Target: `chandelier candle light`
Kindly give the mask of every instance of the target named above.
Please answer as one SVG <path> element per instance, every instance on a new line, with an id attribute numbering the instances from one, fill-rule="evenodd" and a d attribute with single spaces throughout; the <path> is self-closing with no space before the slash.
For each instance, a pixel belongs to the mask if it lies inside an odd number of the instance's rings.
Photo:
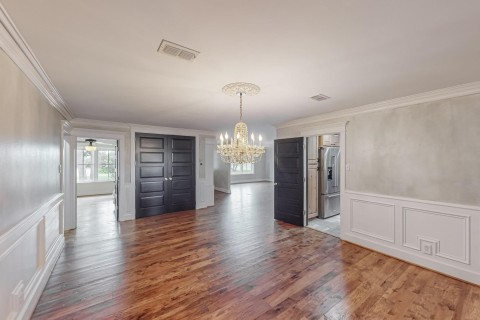
<path id="1" fill-rule="evenodd" d="M 238 82 L 229 84 L 223 87 L 222 90 L 226 95 L 239 95 L 240 99 L 240 121 L 235 125 L 233 137 L 229 137 L 228 132 L 224 135 L 220 133 L 220 144 L 217 145 L 217 151 L 224 162 L 236 165 L 248 163 L 254 163 L 260 160 L 262 155 L 265 153 L 265 148 L 262 144 L 262 136 L 258 134 L 258 142 L 255 141 L 255 135 L 252 133 L 249 139 L 247 126 L 243 119 L 243 95 L 257 95 L 260 91 L 260 87 L 254 84 Z"/>

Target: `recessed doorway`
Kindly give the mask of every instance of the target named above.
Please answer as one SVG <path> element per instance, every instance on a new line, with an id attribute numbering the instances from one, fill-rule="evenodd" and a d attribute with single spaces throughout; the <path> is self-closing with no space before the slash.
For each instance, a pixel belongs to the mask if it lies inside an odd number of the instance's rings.
<path id="1" fill-rule="evenodd" d="M 329 234 L 333 236 L 340 237 L 340 207 L 341 164 L 340 137 L 340 133 L 332 133 L 323 135 L 307 137 L 307 170 L 308 174 L 307 185 L 307 197 L 308 201 L 307 208 L 307 227 Z"/>
<path id="2" fill-rule="evenodd" d="M 101 225 L 115 223 L 118 219 L 118 141 L 113 139 L 103 139 L 92 137 L 77 137 L 76 160 L 76 169 L 77 211 L 77 225 L 88 224 L 93 223 L 97 225 Z"/>

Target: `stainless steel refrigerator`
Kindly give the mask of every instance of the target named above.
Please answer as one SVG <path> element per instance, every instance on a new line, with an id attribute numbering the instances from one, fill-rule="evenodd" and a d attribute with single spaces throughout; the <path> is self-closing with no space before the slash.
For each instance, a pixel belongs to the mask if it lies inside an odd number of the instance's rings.
<path id="1" fill-rule="evenodd" d="M 319 181 L 319 196 L 320 202 L 319 215 L 318 217 L 323 219 L 340 214 L 340 147 L 321 147 L 319 150 L 319 170 L 320 174 L 318 175 Z"/>

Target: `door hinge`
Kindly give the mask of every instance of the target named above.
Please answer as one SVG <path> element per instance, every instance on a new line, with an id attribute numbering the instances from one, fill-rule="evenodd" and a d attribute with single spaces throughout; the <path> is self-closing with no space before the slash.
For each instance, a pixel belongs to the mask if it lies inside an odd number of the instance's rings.
<path id="1" fill-rule="evenodd" d="M 303 144 L 303 148 L 305 151 L 306 146 L 307 145 Z"/>
<path id="2" fill-rule="evenodd" d="M 303 181 L 304 182 L 306 182 L 306 178 L 304 176 Z"/>

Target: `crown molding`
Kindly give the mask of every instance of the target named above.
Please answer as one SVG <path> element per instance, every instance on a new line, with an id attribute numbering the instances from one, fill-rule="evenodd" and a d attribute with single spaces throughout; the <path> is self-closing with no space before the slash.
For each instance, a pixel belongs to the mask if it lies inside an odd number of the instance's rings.
<path id="1" fill-rule="evenodd" d="M 114 130 L 121 131 L 128 131 L 130 130 L 130 126 L 128 123 L 118 122 L 100 120 L 81 118 L 75 118 L 71 120 L 71 122 L 74 127 L 98 127 L 104 129 Z"/>
<path id="2" fill-rule="evenodd" d="M 155 133 L 157 132 L 161 134 L 184 135 L 200 135 L 212 137 L 216 137 L 217 132 L 210 131 L 193 129 L 181 128 L 167 127 L 136 124 L 129 123 L 130 129 L 136 132 Z"/>
<path id="3" fill-rule="evenodd" d="M 71 120 L 73 117 L 62 97 L 49 78 L 31 49 L 23 38 L 4 8 L 0 3 L 0 46 L 5 52 L 23 72 L 45 97 L 55 109 L 63 115 L 67 120 Z"/>
<path id="4" fill-rule="evenodd" d="M 113 130 L 122 131 L 130 131 L 150 133 L 160 132 L 165 134 L 188 135 L 202 135 L 208 137 L 215 137 L 217 132 L 201 130 L 182 128 L 167 127 L 161 126 L 147 125 L 131 123 L 115 122 L 111 121 L 97 120 L 81 118 L 74 118 L 71 122 L 74 127 L 90 127 Z"/>
<path id="5" fill-rule="evenodd" d="M 384 101 L 365 105 L 346 109 L 322 114 L 315 116 L 307 117 L 285 122 L 275 126 L 277 129 L 297 126 L 301 126 L 323 121 L 347 117 L 377 111 L 413 105 L 441 100 L 480 93 L 480 81 L 469 83 L 441 89 L 407 96 Z"/>

